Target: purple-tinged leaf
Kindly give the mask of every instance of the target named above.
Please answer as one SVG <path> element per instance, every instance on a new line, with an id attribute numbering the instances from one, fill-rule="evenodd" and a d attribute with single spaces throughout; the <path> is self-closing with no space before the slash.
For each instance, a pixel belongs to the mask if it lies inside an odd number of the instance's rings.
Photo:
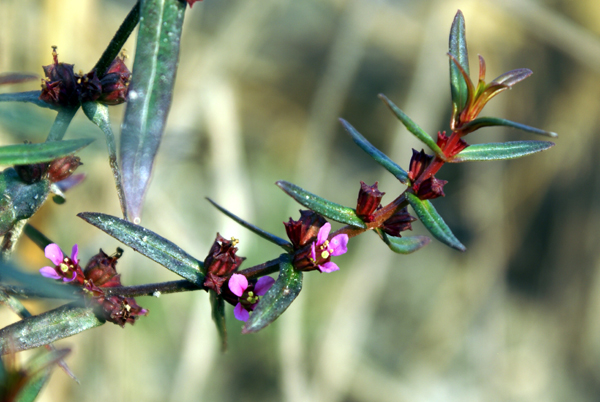
<path id="1" fill-rule="evenodd" d="M 519 69 L 515 69 L 501 75 L 492 81 L 489 85 L 496 84 L 502 84 L 510 87 L 532 75 L 533 73 L 532 71 L 526 68 Z"/>
<path id="2" fill-rule="evenodd" d="M 309 192 L 291 183 L 284 181 L 279 181 L 275 184 L 302 205 L 311 210 L 325 217 L 335 221 L 362 228 L 366 228 L 364 221 L 356 215 L 355 210 L 327 200 Z"/>
<path id="3" fill-rule="evenodd" d="M 407 192 L 405 194 L 406 198 L 416 213 L 419 219 L 435 238 L 448 246 L 460 251 L 465 251 L 466 249 L 464 245 L 456 238 L 441 216 L 437 212 L 433 205 L 427 200 L 421 200 L 414 194 Z"/>
<path id="4" fill-rule="evenodd" d="M 511 159 L 517 158 L 546 150 L 554 146 L 554 143 L 547 141 L 537 141 L 531 140 L 529 141 L 518 141 L 498 143 L 473 144 L 463 150 L 452 158 L 449 162 L 454 163 L 473 161 L 485 161 Z"/>
<path id="5" fill-rule="evenodd" d="M 466 134 L 475 131 L 483 127 L 499 126 L 503 126 L 518 129 L 535 134 L 536 134 L 555 138 L 559 136 L 555 133 L 528 126 L 523 124 L 500 118 L 490 117 L 480 117 L 466 124 L 461 128 L 461 133 Z"/>
<path id="6" fill-rule="evenodd" d="M 408 130 L 410 132 L 418 138 L 422 142 L 428 146 L 435 154 L 443 160 L 447 158 L 446 157 L 433 138 L 414 122 L 400 109 L 390 100 L 383 94 L 379 94 L 379 98 L 383 100 L 390 109 L 397 117 Z"/>
<path id="7" fill-rule="evenodd" d="M 174 82 L 178 64 L 180 40 L 186 4 L 180 0 L 145 0 L 141 5 L 140 29 L 138 35 L 135 59 L 132 74 L 132 79 L 129 89 L 127 106 L 122 127 L 120 157 L 124 192 L 129 218 L 136 223 L 140 222 L 144 197 L 149 184 L 153 164 L 162 136 L 171 104 Z"/>
<path id="8" fill-rule="evenodd" d="M 0 85 L 4 85 L 21 83 L 39 79 L 38 75 L 33 74 L 17 73 L 2 73 L 0 76 Z"/>
<path id="9" fill-rule="evenodd" d="M 449 52 L 457 61 L 465 72 L 467 77 L 469 76 L 469 66 L 464 17 L 459 9 L 452 23 L 449 40 Z M 455 63 L 450 59 L 450 75 L 452 99 L 455 111 L 460 112 L 466 106 L 468 95 L 468 87 L 464 77 Z"/>
<path id="10" fill-rule="evenodd" d="M 296 298 L 302 289 L 302 280 L 303 276 L 302 272 L 294 269 L 290 255 L 284 253 L 281 257 L 279 276 L 273 285 L 264 296 L 262 296 L 244 327 L 241 333 L 251 333 L 259 331 L 270 324 L 282 314 Z"/>

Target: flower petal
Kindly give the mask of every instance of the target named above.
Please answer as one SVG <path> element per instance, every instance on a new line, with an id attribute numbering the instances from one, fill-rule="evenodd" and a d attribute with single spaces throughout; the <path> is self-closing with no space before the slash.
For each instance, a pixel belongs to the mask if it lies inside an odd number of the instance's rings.
<path id="1" fill-rule="evenodd" d="M 318 266 L 321 273 L 328 273 L 333 272 L 339 270 L 339 268 L 335 263 L 331 262 L 327 262 L 323 264 Z"/>
<path id="2" fill-rule="evenodd" d="M 63 254 L 60 248 L 57 244 L 53 243 L 51 243 L 45 247 L 45 254 L 46 258 L 50 259 L 55 265 L 58 265 L 63 262 L 64 255 Z"/>
<path id="3" fill-rule="evenodd" d="M 241 321 L 247 321 L 249 317 L 249 312 L 243 308 L 242 304 L 238 303 L 235 307 L 234 310 L 234 314 L 235 318 Z"/>
<path id="4" fill-rule="evenodd" d="M 314 241 L 311 245 L 311 258 L 313 262 L 316 261 L 316 244 Z"/>
<path id="5" fill-rule="evenodd" d="M 255 285 L 254 289 L 254 293 L 260 296 L 264 295 L 271 287 L 274 283 L 275 281 L 272 277 L 266 276 L 258 279 L 257 283 Z"/>
<path id="6" fill-rule="evenodd" d="M 53 279 L 61 279 L 62 277 L 56 273 L 55 267 L 51 267 L 47 266 L 42 268 L 39 271 L 42 276 Z"/>
<path id="7" fill-rule="evenodd" d="M 78 258 L 77 260 L 78 254 L 78 246 L 79 245 L 75 244 L 72 249 L 71 258 L 72 261 L 76 264 L 78 264 Z"/>
<path id="8" fill-rule="evenodd" d="M 234 295 L 241 297 L 248 286 L 248 282 L 247 278 L 243 275 L 239 274 L 233 274 L 230 279 L 228 284 L 229 288 Z"/>
<path id="9" fill-rule="evenodd" d="M 320 245 L 324 243 L 327 239 L 331 230 L 331 224 L 327 221 L 320 229 L 318 233 L 316 245 Z"/>
<path id="10" fill-rule="evenodd" d="M 66 282 L 70 282 L 74 280 L 76 278 L 77 274 L 74 270 L 72 277 L 70 279 L 66 277 L 63 278 L 63 281 Z"/>
<path id="11" fill-rule="evenodd" d="M 333 256 L 338 256 L 343 254 L 347 252 L 347 246 L 349 238 L 348 235 L 344 234 L 340 234 L 331 239 L 330 244 L 329 242 L 330 246 L 333 250 L 331 254 Z"/>

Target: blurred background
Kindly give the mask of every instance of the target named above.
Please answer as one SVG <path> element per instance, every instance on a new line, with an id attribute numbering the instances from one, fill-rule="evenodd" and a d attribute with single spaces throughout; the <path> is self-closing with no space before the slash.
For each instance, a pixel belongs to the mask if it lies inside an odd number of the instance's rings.
<path id="1" fill-rule="evenodd" d="M 137 298 L 151 314 L 123 330 L 111 323 L 56 343 L 73 350 L 67 361 L 81 381 L 80 386 L 57 369 L 39 401 L 284 401 L 288 402 L 487 401 L 597 401 L 600 397 L 600 249 L 599 166 L 594 156 L 600 147 L 600 3 L 595 0 L 421 0 L 261 0 L 203 0 L 187 11 L 173 103 L 141 224 L 171 240 L 199 259 L 204 259 L 216 233 L 240 239 L 239 252 L 248 267 L 276 257 L 281 250 L 226 219 L 205 201 L 208 196 L 239 216 L 283 237 L 283 220 L 297 219 L 299 206 L 273 184 L 284 179 L 333 201 L 354 207 L 361 179 L 369 185 L 378 180 L 386 204 L 404 189 L 402 185 L 353 144 L 336 119 L 343 117 L 380 149 L 406 169 L 413 148 L 422 148 L 376 96 L 383 92 L 431 135 L 449 129 L 450 99 L 447 52 L 449 27 L 458 8 L 465 14 L 472 74 L 476 80 L 477 54 L 485 56 L 489 80 L 509 70 L 527 66 L 535 75 L 492 100 L 482 115 L 497 116 L 558 133 L 557 146 L 544 153 L 512 161 L 445 166 L 437 177 L 448 180 L 445 197 L 433 203 L 468 250 L 462 254 L 435 241 L 412 256 L 395 255 L 372 233 L 351 240 L 348 253 L 335 260 L 342 270 L 331 274 L 307 274 L 302 294 L 279 320 L 258 334 L 244 335 L 228 307 L 229 351 L 221 354 L 205 292 Z M 51 64 L 51 45 L 58 45 L 59 61 L 75 64 L 75 71 L 89 72 L 134 2 L 130 0 L 0 0 L 0 72 L 42 72 L 41 66 Z M 120 216 L 102 133 L 79 112 L 65 138 L 95 137 L 97 141 L 79 153 L 88 180 L 70 192 L 65 206 L 49 201 L 30 222 L 66 250 L 78 242 L 84 262 L 101 248 L 111 255 L 119 243 L 74 215 L 87 210 Z M 44 141 L 55 114 L 31 104 L 0 104 L 0 144 Z M 126 285 L 178 279 L 171 272 L 127 248 L 118 266 Z M 41 250 L 24 238 L 14 257 L 23 268 L 35 272 L 47 263 Z M 470 143 L 539 138 L 509 129 L 487 128 L 466 137 Z M 55 302 L 26 303 L 35 314 L 57 306 Z M 125 107 L 110 108 L 117 135 Z M 1 327 L 18 319 L 8 309 L 0 309 Z M 38 89 L 35 82 L 3 88 L 4 92 Z M 127 44 L 130 69 L 136 52 L 134 35 Z M 415 222 L 413 234 L 426 234 L 422 226 Z"/>

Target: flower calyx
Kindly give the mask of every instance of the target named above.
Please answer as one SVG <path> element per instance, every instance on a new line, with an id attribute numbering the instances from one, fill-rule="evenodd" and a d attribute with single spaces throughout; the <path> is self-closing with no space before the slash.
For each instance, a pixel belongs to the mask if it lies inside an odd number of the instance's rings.
<path id="1" fill-rule="evenodd" d="M 413 155 L 410 162 L 408 176 L 412 184 L 412 190 L 421 200 L 432 199 L 445 195 L 443 191 L 443 187 L 448 181 L 436 179 L 433 175 L 435 171 L 427 173 L 429 166 L 435 161 L 436 165 L 440 166 L 443 164 L 436 158 L 430 155 L 425 154 L 424 150 L 418 152 L 413 148 Z"/>
<path id="2" fill-rule="evenodd" d="M 312 242 L 317 236 L 320 229 L 327 221 L 320 215 L 310 210 L 300 210 L 301 217 L 298 221 L 294 221 L 291 217 L 288 222 L 284 222 L 286 232 L 295 250 L 297 250 Z"/>
<path id="3" fill-rule="evenodd" d="M 206 278 L 203 286 L 208 289 L 214 290 L 217 294 L 221 294 L 221 289 L 224 283 L 232 273 L 241 265 L 245 257 L 236 256 L 238 240 L 234 238 L 227 240 L 218 233 L 216 238 L 207 256 L 204 261 L 204 268 L 206 272 Z"/>
<path id="4" fill-rule="evenodd" d="M 381 228 L 384 232 L 391 236 L 397 237 L 401 237 L 401 232 L 408 230 L 412 230 L 412 225 L 410 224 L 418 219 L 409 214 L 407 207 L 398 210 L 389 218 L 384 222 Z"/>
<path id="5" fill-rule="evenodd" d="M 374 221 L 373 213 L 380 207 L 382 198 L 385 193 L 378 190 L 378 182 L 376 182 L 371 186 L 366 185 L 362 180 L 361 183 L 361 190 L 360 188 L 357 202 L 356 213 L 363 221 L 368 223 Z"/>

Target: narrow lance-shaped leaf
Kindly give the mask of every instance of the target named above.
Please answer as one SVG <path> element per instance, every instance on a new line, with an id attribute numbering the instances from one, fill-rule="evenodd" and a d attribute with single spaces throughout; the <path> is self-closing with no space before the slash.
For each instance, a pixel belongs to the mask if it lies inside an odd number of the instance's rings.
<path id="1" fill-rule="evenodd" d="M 68 304 L 42 314 L 24 319 L 6 327 L 0 330 L 0 354 L 15 352 L 26 350 L 49 344 L 57 340 L 65 338 L 104 324 L 104 321 L 98 319 L 91 308 L 73 304 Z"/>
<path id="2" fill-rule="evenodd" d="M 242 331 L 244 333 L 250 333 L 259 331 L 268 325 L 280 316 L 289 306 L 298 295 L 302 288 L 302 272 L 295 270 L 292 264 L 292 257 L 286 254 L 281 256 L 279 276 L 273 285 L 261 299 L 250 316 Z"/>
<path id="3" fill-rule="evenodd" d="M 405 184 L 408 182 L 408 177 L 407 172 L 394 162 L 386 155 L 381 151 L 375 147 L 351 125 L 345 119 L 339 119 L 345 129 L 350 135 L 355 143 L 378 163 L 391 173 L 401 182 Z"/>
<path id="4" fill-rule="evenodd" d="M 400 109 L 390 100 L 383 94 L 379 94 L 380 99 L 382 99 L 390 109 L 410 132 L 418 138 L 422 142 L 428 146 L 433 152 L 443 160 L 447 159 L 446 157 L 433 138 L 414 122 Z"/>
<path id="5" fill-rule="evenodd" d="M 170 241 L 145 228 L 116 217 L 99 213 L 84 212 L 76 215 L 100 229 L 135 250 L 158 263 L 187 280 L 201 287 L 204 282 L 204 275 L 201 271 L 202 267 L 202 263 L 191 256 L 179 247 Z"/>
<path id="6" fill-rule="evenodd" d="M 70 353 L 70 349 L 64 349 L 58 350 L 54 349 L 54 350 L 40 354 L 27 362 L 27 366 L 24 371 L 28 378 L 21 390 L 17 395 L 14 402 L 33 402 L 37 397 L 42 388 L 49 379 L 54 366 L 58 364 L 64 357 Z"/>
<path id="7" fill-rule="evenodd" d="M 120 157 L 123 185 L 129 218 L 136 223 L 140 223 L 143 201 L 150 179 L 154 159 L 160 144 L 171 102 L 174 83 L 178 62 L 180 40 L 186 3 L 180 0 L 144 0 L 141 6 L 140 28 L 138 34 L 136 52 L 128 98 L 129 97 L 122 127 Z"/>
<path id="8" fill-rule="evenodd" d="M 307 191 L 291 183 L 284 181 L 279 181 L 275 184 L 302 205 L 311 210 L 323 216 L 336 221 L 358 227 L 362 228 L 366 228 L 365 223 L 356 214 L 355 210 L 329 201 Z"/>
<path id="9" fill-rule="evenodd" d="M 219 205 L 208 197 L 207 199 L 210 203 L 220 211 L 229 217 L 242 226 L 258 235 L 263 238 L 281 247 L 285 250 L 289 252 L 293 251 L 293 247 L 291 243 L 277 236 L 263 230 L 254 225 L 253 225 L 238 217 L 224 208 Z"/>
<path id="10" fill-rule="evenodd" d="M 20 165 L 47 162 L 70 154 L 90 144 L 94 139 L 80 139 L 59 141 L 31 144 L 21 144 L 4 146 L 0 147 L 0 164 L 5 165 Z"/>
<path id="11" fill-rule="evenodd" d="M 30 91 L 13 93 L 6 93 L 0 94 L 0 102 L 17 102 L 32 103 L 39 107 L 46 108 L 58 111 L 59 107 L 55 105 L 47 103 L 39 99 L 41 92 L 39 89 L 34 91 Z"/>
<path id="12" fill-rule="evenodd" d="M 211 306 L 212 318 L 216 326 L 221 342 L 221 347 L 223 352 L 225 352 L 227 348 L 227 332 L 225 314 L 225 302 L 222 297 L 217 295 L 215 291 L 209 290 Z"/>
<path id="13" fill-rule="evenodd" d="M 499 143 L 474 144 L 469 146 L 452 158 L 449 162 L 454 163 L 472 161 L 484 161 L 495 160 L 512 159 L 528 155 L 546 150 L 554 146 L 554 143 L 546 141 L 535 141 L 519 141 Z"/>
<path id="14" fill-rule="evenodd" d="M 21 83 L 38 79 L 39 81 L 39 77 L 35 74 L 17 73 L 0 73 L 0 85 L 4 85 Z"/>
<path id="15" fill-rule="evenodd" d="M 387 234 L 379 228 L 375 230 L 380 237 L 392 251 L 401 254 L 409 254 L 414 252 L 424 247 L 430 243 L 431 239 L 426 236 L 419 236 L 397 237 L 391 236 Z"/>
<path id="16" fill-rule="evenodd" d="M 124 197 L 120 170 L 117 163 L 117 154 L 114 136 L 112 129 L 108 110 L 107 106 L 97 102 L 87 102 L 82 105 L 82 108 L 87 117 L 102 130 L 105 135 L 108 150 L 109 162 L 115 183 L 122 212 L 125 219 L 128 218 L 125 201 Z"/>
<path id="17" fill-rule="evenodd" d="M 450 229 L 429 201 L 430 200 L 421 200 L 414 194 L 407 192 L 405 194 L 410 204 L 415 211 L 418 217 L 423 224 L 436 239 L 449 246 L 460 251 L 465 251 L 466 249 L 464 245 L 454 236 Z"/>
<path id="18" fill-rule="evenodd" d="M 461 132 L 465 134 L 472 132 L 480 128 L 484 127 L 499 126 L 503 126 L 518 129 L 535 134 L 551 137 L 559 137 L 556 133 L 547 131 L 508 120 L 500 118 L 490 117 L 480 117 L 466 124 L 461 128 Z"/>
<path id="19" fill-rule="evenodd" d="M 449 53 L 454 56 L 468 76 L 469 74 L 469 66 L 464 17 L 460 9 L 456 14 L 451 27 L 449 42 Z M 450 74 L 452 101 L 454 105 L 454 109 L 459 112 L 465 107 L 468 96 L 468 88 L 466 82 L 457 66 L 450 60 Z"/>

